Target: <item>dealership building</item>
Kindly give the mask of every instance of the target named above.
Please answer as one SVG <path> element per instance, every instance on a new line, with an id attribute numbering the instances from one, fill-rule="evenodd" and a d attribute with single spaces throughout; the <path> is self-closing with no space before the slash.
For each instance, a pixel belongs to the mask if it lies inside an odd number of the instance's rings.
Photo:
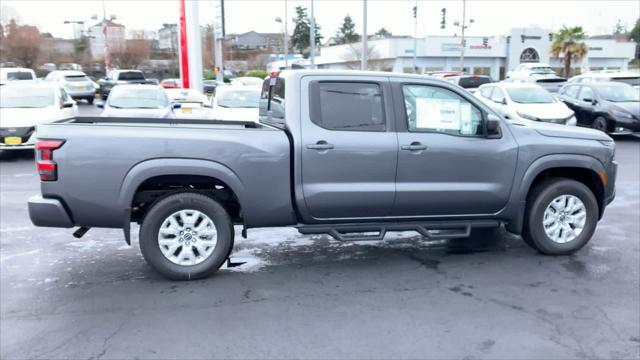
<path id="1" fill-rule="evenodd" d="M 402 72 L 413 72 L 414 63 L 418 73 L 438 71 L 459 71 L 461 54 L 464 46 L 464 70 L 469 73 L 480 75 L 489 75 L 494 79 L 503 79 L 507 72 L 523 62 L 541 62 L 549 64 L 562 74 L 562 58 L 553 58 L 550 52 L 553 36 L 552 30 L 537 28 L 514 28 L 505 36 L 484 37 L 480 36 L 467 36 L 463 45 L 460 37 L 452 36 L 429 36 L 415 40 L 411 37 L 392 37 L 377 39 L 372 38 L 368 42 L 367 56 L 369 70 L 376 70 Z M 627 70 L 629 61 L 633 59 L 635 52 L 635 42 L 619 42 L 613 39 L 588 39 L 584 41 L 589 49 L 588 54 L 582 61 L 572 65 L 577 70 L 581 69 L 600 70 L 607 69 Z M 316 57 L 316 67 L 322 69 L 359 69 L 362 50 L 360 43 L 321 47 L 321 55 Z M 275 70 L 284 66 L 283 61 L 269 64 L 269 70 Z M 299 60 L 300 65 L 309 65 L 309 60 Z M 416 54 L 414 58 L 414 45 Z"/>

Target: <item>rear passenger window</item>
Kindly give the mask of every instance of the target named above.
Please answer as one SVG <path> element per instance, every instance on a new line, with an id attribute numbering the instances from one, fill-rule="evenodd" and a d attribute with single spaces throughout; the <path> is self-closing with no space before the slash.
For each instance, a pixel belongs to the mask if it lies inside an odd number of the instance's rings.
<path id="1" fill-rule="evenodd" d="M 466 136 L 477 136 L 483 134 L 482 126 L 482 115 L 481 111 L 465 99 L 450 90 L 438 87 L 419 85 L 404 85 L 403 89 L 404 99 L 409 131 L 424 131 Z"/>
<path id="2" fill-rule="evenodd" d="M 319 82 L 312 82 L 310 86 L 311 120 L 314 124 L 329 130 L 358 131 L 385 131 L 386 129 L 381 86 L 376 83 L 348 82 Z"/>
<path id="3" fill-rule="evenodd" d="M 491 90 L 492 92 L 493 88 L 492 86 L 485 86 L 487 87 L 482 87 L 480 91 L 481 96 L 487 99 L 489 99 L 491 95 Z"/>

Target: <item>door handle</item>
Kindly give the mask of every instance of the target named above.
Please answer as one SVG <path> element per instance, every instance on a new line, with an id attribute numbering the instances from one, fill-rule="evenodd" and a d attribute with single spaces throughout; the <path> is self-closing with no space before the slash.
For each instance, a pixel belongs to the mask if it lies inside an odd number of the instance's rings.
<path id="1" fill-rule="evenodd" d="M 317 150 L 323 151 L 321 150 L 329 150 L 334 148 L 334 144 L 330 144 L 323 140 L 322 140 L 320 141 L 319 141 L 315 144 L 310 144 L 306 145 L 307 150 L 308 149 Z"/>
<path id="2" fill-rule="evenodd" d="M 413 142 L 409 145 L 402 145 L 401 148 L 402 150 L 411 151 L 422 151 L 427 149 L 427 146 L 422 144 L 418 142 Z"/>

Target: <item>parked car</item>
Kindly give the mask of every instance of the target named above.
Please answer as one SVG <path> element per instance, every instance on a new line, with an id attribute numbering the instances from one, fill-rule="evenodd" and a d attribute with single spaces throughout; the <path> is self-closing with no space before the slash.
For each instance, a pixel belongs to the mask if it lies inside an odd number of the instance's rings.
<path id="1" fill-rule="evenodd" d="M 516 68 L 512 70 L 507 72 L 506 77 L 508 79 L 526 79 L 533 75 L 557 75 L 553 69 L 549 64 L 537 62 L 532 63 L 523 63 L 519 64 Z"/>
<path id="2" fill-rule="evenodd" d="M 180 88 L 181 87 L 181 80 L 179 79 L 165 79 L 160 82 L 160 86 L 161 86 L 166 89 Z"/>
<path id="3" fill-rule="evenodd" d="M 267 79 L 260 97 L 260 122 L 202 120 L 195 125 L 192 120 L 83 118 L 39 127 L 38 167 L 42 192 L 28 201 L 30 218 L 36 226 L 79 227 L 74 236 L 81 237 L 91 227 L 122 228 L 126 241 L 130 243 L 130 222 L 140 223 L 139 244 L 146 262 L 170 279 L 198 279 L 214 273 L 229 257 L 234 245 L 234 224 L 241 226 L 244 237 L 250 228 L 294 226 L 303 234 L 328 234 L 340 240 L 382 240 L 386 232 L 412 230 L 434 240 L 469 236 L 471 229 L 504 226 L 510 232 L 523 235 L 525 242 L 545 255 L 566 255 L 576 252 L 589 241 L 608 204 L 615 198 L 616 167 L 614 141 L 601 131 L 536 122 L 506 122 L 479 100 L 453 84 L 419 75 L 378 72 L 297 70 L 281 72 L 277 78 Z M 43 154 L 53 155 L 53 160 L 41 161 Z"/>
<path id="4" fill-rule="evenodd" d="M 547 122 L 552 123 L 576 126 L 576 119 L 572 110 L 546 90 L 538 85 L 527 83 L 511 82 L 501 82 L 481 85 L 475 95 L 480 99 L 507 119 L 514 120 L 526 120 Z"/>
<path id="5" fill-rule="evenodd" d="M 210 100 L 202 93 L 194 89 L 166 89 L 169 100 L 172 104 L 181 104 L 180 109 L 174 111 L 174 116 L 177 118 L 191 118 L 212 119 Z"/>
<path id="6" fill-rule="evenodd" d="M 99 93 L 102 99 L 107 99 L 108 96 L 112 88 L 117 85 L 128 84 L 153 84 L 146 79 L 142 71 L 136 70 L 113 70 L 108 73 L 106 77 L 100 80 L 98 83 L 100 86 Z"/>
<path id="7" fill-rule="evenodd" d="M 573 83 L 578 83 L 604 81 L 609 81 L 620 82 L 628 84 L 633 86 L 637 89 L 640 88 L 640 73 L 638 72 L 626 71 L 628 72 L 612 71 L 597 71 L 592 72 L 587 72 L 587 73 L 575 76 L 569 79 L 568 82 Z"/>
<path id="8" fill-rule="evenodd" d="M 96 92 L 96 85 L 83 71 L 67 70 L 57 70 L 49 73 L 44 80 L 58 84 L 61 87 L 75 100 L 86 100 L 89 104 L 93 104 Z"/>
<path id="9" fill-rule="evenodd" d="M 220 120 L 258 121 L 258 110 L 261 88 L 252 86 L 236 86 L 230 85 L 217 88 L 216 96 L 211 99 L 212 115 L 215 120 Z"/>
<path id="10" fill-rule="evenodd" d="M 576 114 L 578 125 L 592 127 L 598 130 L 613 134 L 640 133 L 640 91 L 630 85 L 619 82 L 591 82 L 585 83 L 575 82 L 567 85 L 558 93 L 558 97 L 574 110 Z"/>
<path id="11" fill-rule="evenodd" d="M 82 71 L 82 67 L 80 64 L 72 63 L 63 63 L 59 66 L 59 70 L 65 70 Z"/>
<path id="12" fill-rule="evenodd" d="M 11 82 L 0 89 L 0 150 L 33 149 L 36 142 L 35 126 L 73 117 L 77 115 L 77 106 L 64 90 L 55 84 L 30 81 Z"/>
<path id="13" fill-rule="evenodd" d="M 11 68 L 7 67 L 8 68 L 0 68 L 0 86 L 13 81 L 28 80 L 36 80 L 37 78 L 35 72 L 31 69 L 15 67 Z"/>
<path id="14" fill-rule="evenodd" d="M 259 78 L 253 77 L 238 77 L 236 78 L 235 78 L 230 81 L 230 85 L 237 86 L 251 86 L 262 87 L 263 82 L 264 80 Z"/>
<path id="15" fill-rule="evenodd" d="M 215 96 L 217 87 L 219 86 L 223 86 L 226 84 L 223 82 L 219 82 L 216 80 L 203 80 L 203 91 L 205 95 L 210 96 L 210 97 Z"/>
<path id="16" fill-rule="evenodd" d="M 106 101 L 97 104 L 98 108 L 103 108 L 102 117 L 112 117 L 165 118 L 173 118 L 173 108 L 180 108 L 179 104 L 175 105 L 171 104 L 164 89 L 157 85 L 141 85 L 119 85 L 114 87 Z"/>
<path id="17" fill-rule="evenodd" d="M 463 88 L 472 93 L 475 93 L 480 85 L 481 85 L 493 82 L 489 76 L 479 75 L 470 75 L 459 75 L 447 76 L 442 79 L 455 84 Z"/>

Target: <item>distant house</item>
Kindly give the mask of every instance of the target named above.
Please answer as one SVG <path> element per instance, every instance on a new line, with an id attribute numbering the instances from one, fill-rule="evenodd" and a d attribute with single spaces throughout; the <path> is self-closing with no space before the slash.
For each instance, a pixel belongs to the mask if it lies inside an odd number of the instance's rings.
<path id="1" fill-rule="evenodd" d="M 255 50 L 264 50 L 271 49 L 277 52 L 283 52 L 284 33 L 259 33 L 254 31 L 250 31 L 242 34 L 232 34 L 227 36 L 226 43 L 233 47 L 238 49 Z"/>
<path id="2" fill-rule="evenodd" d="M 95 57 L 104 57 L 105 39 L 105 32 L 106 34 L 106 43 L 109 49 L 117 49 L 125 46 L 126 34 L 125 26 L 114 22 L 110 20 L 104 20 L 88 28 L 89 30 L 89 34 L 91 54 Z"/>

